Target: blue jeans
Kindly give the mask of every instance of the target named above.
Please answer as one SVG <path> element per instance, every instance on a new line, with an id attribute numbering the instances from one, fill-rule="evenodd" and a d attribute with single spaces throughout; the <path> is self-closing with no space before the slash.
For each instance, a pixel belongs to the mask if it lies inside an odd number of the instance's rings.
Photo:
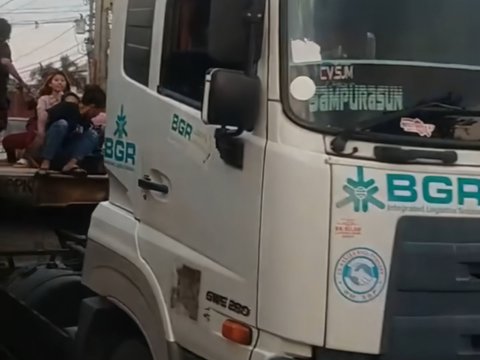
<path id="1" fill-rule="evenodd" d="M 46 133 L 46 136 L 42 154 L 43 159 L 51 161 L 57 158 L 60 158 L 68 160 L 75 159 L 78 161 L 82 160 L 86 156 L 92 154 L 94 150 L 98 147 L 100 139 L 98 134 L 94 130 L 90 129 L 81 134 L 73 133 L 69 130 L 69 123 L 65 120 L 59 120 L 50 126 Z"/>

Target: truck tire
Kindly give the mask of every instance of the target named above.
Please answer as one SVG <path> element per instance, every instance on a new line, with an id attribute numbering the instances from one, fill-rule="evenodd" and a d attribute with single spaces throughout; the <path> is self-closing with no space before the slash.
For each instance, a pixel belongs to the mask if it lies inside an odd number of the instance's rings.
<path id="1" fill-rule="evenodd" d="M 130 338 L 125 340 L 118 345 L 113 351 L 109 359 L 107 360 L 153 360 L 153 358 L 148 347 L 145 342 L 139 339 L 134 338 Z"/>
<path id="2" fill-rule="evenodd" d="M 138 324 L 128 315 L 121 309 L 105 298 L 99 296 L 84 299 L 80 312 L 78 328 L 76 333 L 75 342 L 74 360 L 154 360 L 152 355 L 146 339 Z"/>
<path id="3" fill-rule="evenodd" d="M 26 276 L 16 276 L 8 286 L 7 291 L 49 320 L 57 326 L 62 328 L 76 326 L 80 306 L 82 299 L 90 295 L 90 291 L 81 284 L 81 274 L 63 269 L 49 269 L 45 267 L 39 267 Z"/>

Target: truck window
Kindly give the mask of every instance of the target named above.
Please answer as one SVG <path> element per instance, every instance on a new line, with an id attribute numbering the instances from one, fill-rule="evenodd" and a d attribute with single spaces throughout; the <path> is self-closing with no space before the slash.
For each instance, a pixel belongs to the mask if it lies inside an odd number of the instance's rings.
<path id="1" fill-rule="evenodd" d="M 124 56 L 124 70 L 127 76 L 139 83 L 143 85 L 148 86 L 149 73 L 151 50 L 153 21 L 154 15 L 155 0 L 128 0 L 128 6 L 125 35 Z"/>
<path id="2" fill-rule="evenodd" d="M 165 95 L 197 108 L 199 108 L 203 97 L 204 83 L 206 71 L 211 67 L 224 67 L 209 57 L 207 47 L 207 32 L 209 24 L 210 8 L 210 0 L 169 0 L 167 4 L 165 33 L 164 37 L 161 74 L 159 92 Z"/>

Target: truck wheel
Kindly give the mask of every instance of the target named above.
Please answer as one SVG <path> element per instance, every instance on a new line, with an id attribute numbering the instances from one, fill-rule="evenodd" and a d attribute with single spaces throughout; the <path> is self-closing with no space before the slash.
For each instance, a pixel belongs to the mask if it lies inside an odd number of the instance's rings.
<path id="1" fill-rule="evenodd" d="M 148 347 L 143 340 L 132 338 L 126 340 L 121 343 L 113 350 L 112 354 L 108 360 L 153 360 L 153 358 Z"/>
<path id="2" fill-rule="evenodd" d="M 78 315 L 81 303 L 84 298 L 92 295 L 91 291 L 81 284 L 81 274 L 69 270 L 61 269 L 50 269 L 44 266 L 40 266 L 35 268 L 29 273 L 22 275 L 17 274 L 12 277 L 12 281 L 8 284 L 7 289 L 10 293 L 53 323 L 59 327 L 71 327 L 76 325 L 78 321 Z"/>

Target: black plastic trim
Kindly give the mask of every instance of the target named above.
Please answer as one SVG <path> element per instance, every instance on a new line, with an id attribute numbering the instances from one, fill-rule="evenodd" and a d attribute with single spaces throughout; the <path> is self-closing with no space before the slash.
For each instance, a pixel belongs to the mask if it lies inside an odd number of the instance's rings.
<path id="1" fill-rule="evenodd" d="M 382 343 L 382 359 L 391 360 L 455 360 L 480 358 L 480 242 L 480 223 L 477 218 L 414 216 L 405 216 L 399 220 L 396 229 L 389 284 L 385 308 Z"/>
<path id="2" fill-rule="evenodd" d="M 357 353 L 321 348 L 318 347 L 314 349 L 312 360 L 373 360 L 380 357 L 378 355 L 374 355 Z"/>
<path id="3" fill-rule="evenodd" d="M 157 88 L 157 93 L 168 98 L 186 105 L 193 108 L 197 110 L 201 110 L 202 106 L 201 102 L 199 102 L 190 98 L 173 91 L 170 90 L 160 85 Z"/>

